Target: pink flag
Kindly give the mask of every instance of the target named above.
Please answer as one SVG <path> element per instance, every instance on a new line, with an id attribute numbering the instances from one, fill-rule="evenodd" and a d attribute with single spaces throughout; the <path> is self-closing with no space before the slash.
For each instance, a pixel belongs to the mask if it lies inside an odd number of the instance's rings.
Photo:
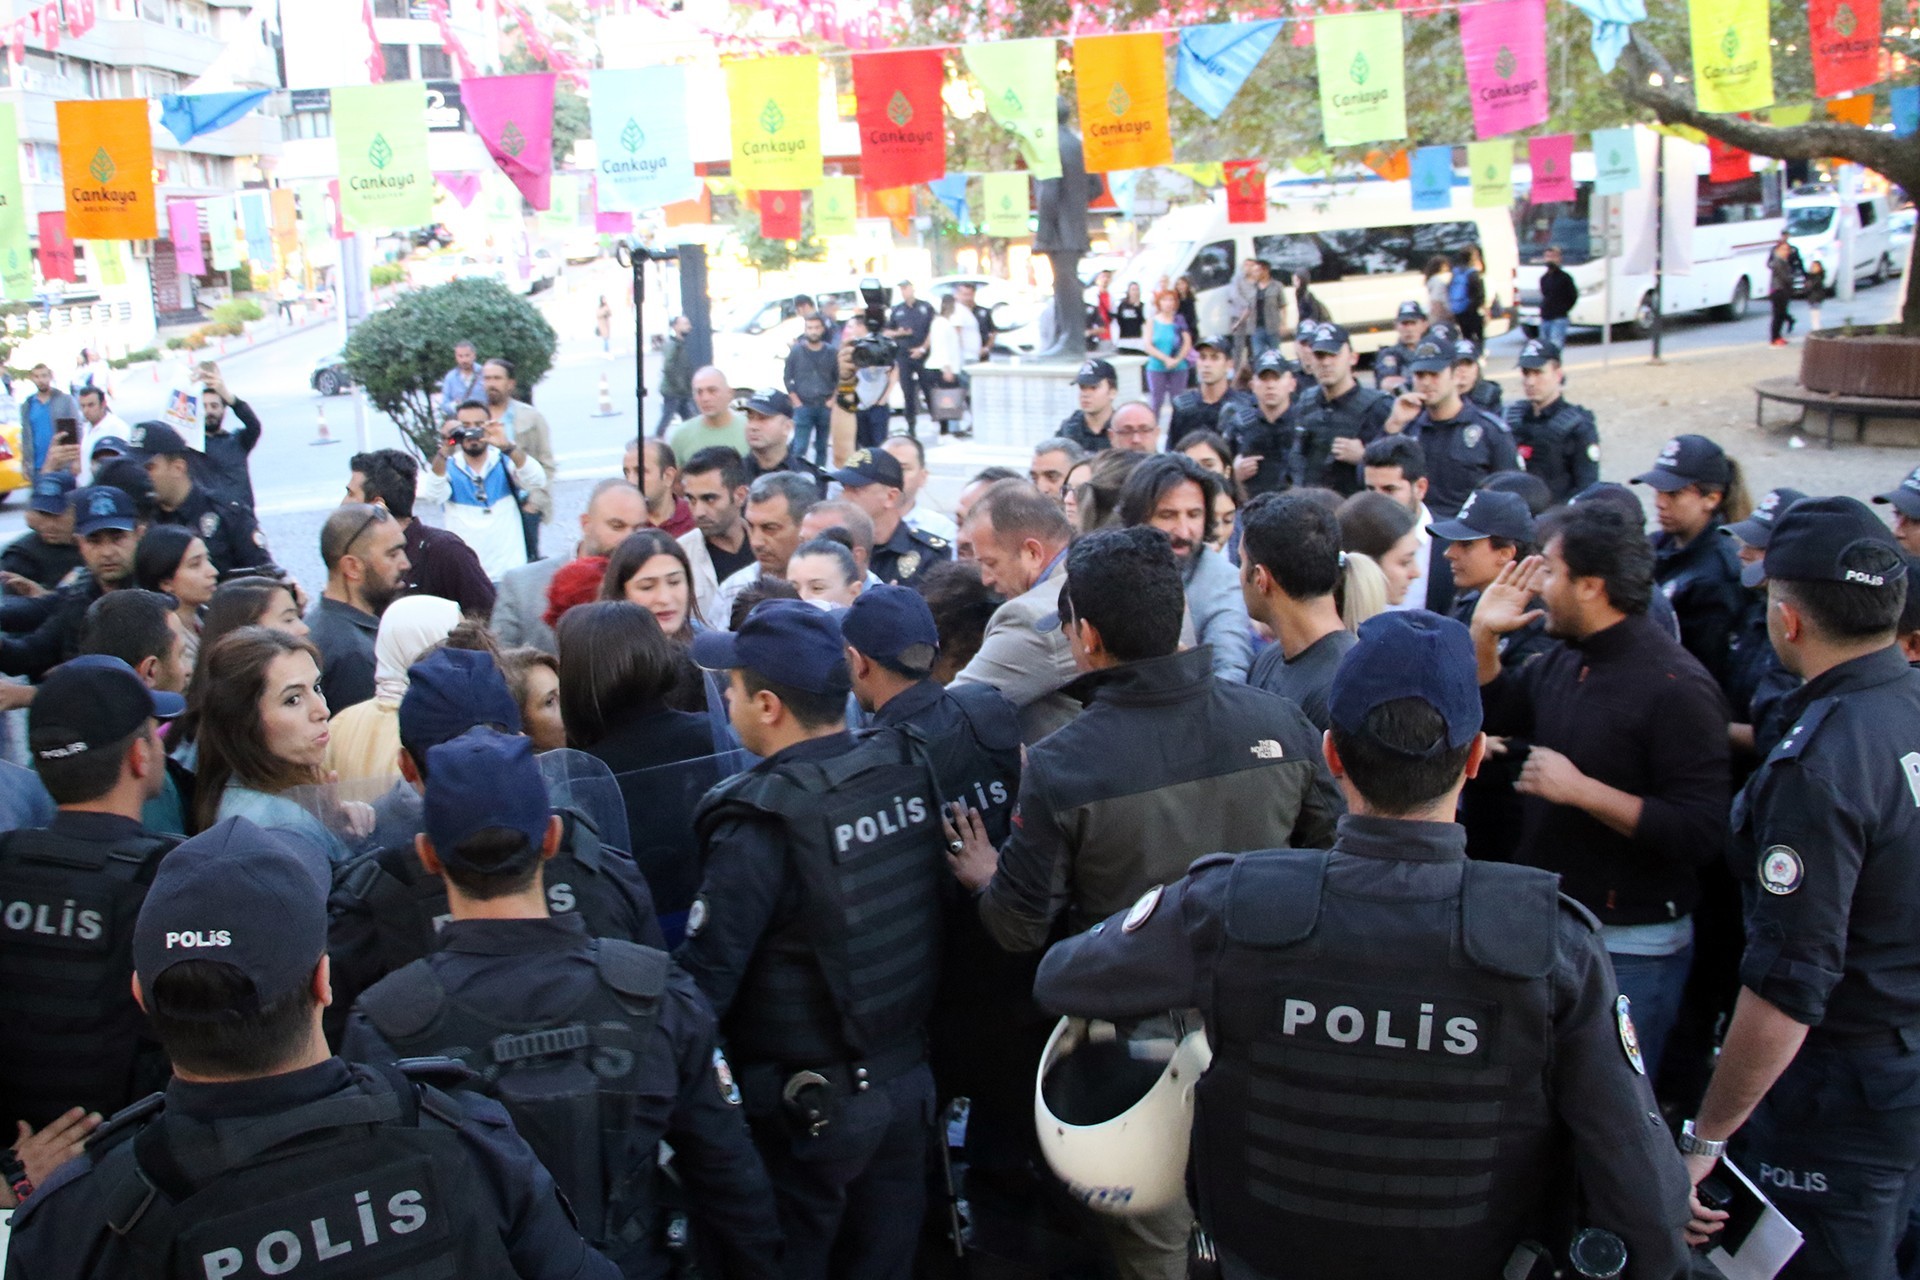
<path id="1" fill-rule="evenodd" d="M 201 245 L 198 201 L 180 199 L 168 201 L 168 218 L 171 242 L 174 248 L 179 271 L 184 274 L 198 276 L 207 273 Z"/>
<path id="2" fill-rule="evenodd" d="M 369 45 L 368 53 L 365 65 L 368 70 L 370 83 L 378 84 L 385 81 L 385 62 L 383 48 L 375 26 L 371 0 L 363 0 L 362 9 L 362 19 Z"/>
<path id="3" fill-rule="evenodd" d="M 553 164 L 552 137 L 555 75 L 544 73 L 462 80 L 461 98 L 472 125 L 500 170 L 509 178 L 534 209 L 544 211 L 550 208 L 550 183 Z"/>
<path id="4" fill-rule="evenodd" d="M 1460 33 L 1476 135 L 1483 139 L 1530 128 L 1544 122 L 1549 115 L 1544 7 L 1544 0 L 1494 0 L 1459 9 Z"/>
<path id="5" fill-rule="evenodd" d="M 631 212 L 602 210 L 599 205 L 597 175 L 589 181 L 589 194 L 594 207 L 594 219 L 595 231 L 600 234 L 629 235 L 633 232 L 633 220 Z"/>
<path id="6" fill-rule="evenodd" d="M 1571 171 L 1575 138 L 1570 134 L 1531 137 L 1528 142 L 1529 163 L 1532 173 L 1530 203 L 1534 205 L 1574 201 L 1576 197 Z"/>
<path id="7" fill-rule="evenodd" d="M 434 171 L 434 177 L 439 186 L 450 194 L 463 209 L 470 207 L 481 186 L 481 178 L 478 173 L 462 172 Z"/>

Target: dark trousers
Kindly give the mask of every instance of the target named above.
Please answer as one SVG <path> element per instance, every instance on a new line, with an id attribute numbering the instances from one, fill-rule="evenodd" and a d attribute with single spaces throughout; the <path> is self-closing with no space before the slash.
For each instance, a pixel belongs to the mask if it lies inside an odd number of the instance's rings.
<path id="1" fill-rule="evenodd" d="M 1455 321 L 1462 337 L 1474 342 L 1478 348 L 1484 346 L 1484 314 L 1475 308 L 1457 313 Z"/>
<path id="2" fill-rule="evenodd" d="M 909 434 L 914 432 L 922 401 L 926 399 L 931 388 L 924 358 L 918 360 L 903 357 L 896 364 L 898 379 L 903 401 L 905 417 Z M 927 408 L 930 416 L 931 404 L 927 400 Z"/>
<path id="3" fill-rule="evenodd" d="M 1789 311 L 1790 295 L 1783 291 L 1770 294 L 1771 309 L 1770 328 L 1770 340 L 1779 340 L 1792 324 L 1792 319 Z"/>
<path id="4" fill-rule="evenodd" d="M 928 1138 L 935 1112 L 932 1072 L 923 1064 L 899 1077 L 845 1100 L 829 1128 L 817 1138 L 796 1137 L 779 1115 L 752 1119 L 749 1124 L 774 1186 L 776 1205 L 785 1238 L 784 1280 L 909 1280 L 926 1205 L 925 1175 Z"/>
<path id="5" fill-rule="evenodd" d="M 697 416 L 697 410 L 691 398 L 662 394 L 661 399 L 661 406 L 659 418 L 654 434 L 656 438 L 663 438 L 675 420 L 690 420 Z"/>
<path id="6" fill-rule="evenodd" d="M 881 446 L 885 441 L 889 433 L 891 414 L 890 406 L 884 401 L 878 404 L 856 412 L 856 442 L 858 447 L 871 449 Z"/>

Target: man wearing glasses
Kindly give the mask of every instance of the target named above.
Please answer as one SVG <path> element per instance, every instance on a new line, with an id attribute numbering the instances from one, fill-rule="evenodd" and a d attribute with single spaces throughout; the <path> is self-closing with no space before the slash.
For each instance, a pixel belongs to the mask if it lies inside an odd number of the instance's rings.
<path id="1" fill-rule="evenodd" d="M 1114 448 L 1143 453 L 1155 453 L 1160 431 L 1157 416 L 1149 403 L 1137 400 L 1128 402 L 1116 411 L 1107 432 Z"/>
<path id="2" fill-rule="evenodd" d="M 402 591 L 409 565 L 403 528 L 382 506 L 346 502 L 327 517 L 321 532 L 321 554 L 328 576 L 326 590 L 307 615 L 310 640 L 322 651 L 321 685 L 330 707 L 337 710 L 374 697 L 375 647 L 379 616 Z"/>

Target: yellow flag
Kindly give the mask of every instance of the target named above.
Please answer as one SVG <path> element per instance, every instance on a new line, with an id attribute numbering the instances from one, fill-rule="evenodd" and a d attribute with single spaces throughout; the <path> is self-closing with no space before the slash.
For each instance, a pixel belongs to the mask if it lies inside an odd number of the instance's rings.
<path id="1" fill-rule="evenodd" d="M 814 231 L 817 236 L 851 235 L 855 233 L 857 214 L 855 180 L 849 176 L 824 178 L 812 192 L 812 203 Z"/>
<path id="2" fill-rule="evenodd" d="M 991 172 L 983 175 L 983 231 L 990 236 L 1016 238 L 1028 236 L 1030 207 L 1029 174 L 1023 171 Z"/>
<path id="3" fill-rule="evenodd" d="M 730 106 L 732 146 L 731 175 L 745 190 L 800 190 L 818 186 L 823 174 L 820 138 L 820 79 L 816 56 L 781 56 L 731 62 L 725 68 Z"/>
<path id="4" fill-rule="evenodd" d="M 1074 42 L 1075 70 L 1085 166 L 1090 173 L 1150 167 L 1169 163 L 1172 155 L 1163 41 L 1158 33 L 1078 37 Z"/>
<path id="5" fill-rule="evenodd" d="M 1467 149 L 1474 207 L 1510 207 L 1514 198 L 1512 175 L 1513 159 L 1513 143 L 1509 137 L 1482 142 L 1469 143 Z"/>
<path id="6" fill-rule="evenodd" d="M 1690 0 L 1689 19 L 1696 102 L 1701 111 L 1722 113 L 1746 111 L 1769 106 L 1774 102 L 1768 0 Z"/>
<path id="7" fill-rule="evenodd" d="M 158 226 L 148 108 L 146 99 L 60 101 L 55 104 L 67 218 L 67 234 L 74 239 L 127 240 L 154 239 Z"/>

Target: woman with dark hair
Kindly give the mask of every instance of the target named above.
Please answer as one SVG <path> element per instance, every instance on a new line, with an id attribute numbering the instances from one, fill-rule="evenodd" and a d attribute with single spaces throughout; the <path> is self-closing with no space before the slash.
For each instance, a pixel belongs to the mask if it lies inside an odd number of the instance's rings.
<path id="1" fill-rule="evenodd" d="M 657 528 L 646 528 L 627 535 L 609 557 L 599 596 L 601 601 L 624 600 L 649 610 L 664 635 L 683 648 L 690 644 L 695 631 L 703 628 L 694 596 L 692 567 L 687 553 L 676 539 Z"/>
<path id="2" fill-rule="evenodd" d="M 1173 447 L 1173 452 L 1184 454 L 1200 465 L 1204 469 L 1223 479 L 1232 475 L 1235 451 L 1217 431 L 1201 428 L 1186 433 Z"/>
<path id="3" fill-rule="evenodd" d="M 1116 331 L 1116 345 L 1118 350 L 1129 352 L 1141 351 L 1147 312 L 1147 308 L 1142 293 L 1142 286 L 1138 280 L 1128 283 L 1122 300 L 1115 306 L 1113 313 Z"/>
<path id="4" fill-rule="evenodd" d="M 1129 450 L 1107 450 L 1093 459 L 1086 480 L 1073 492 L 1077 533 L 1086 533 L 1117 523 L 1121 491 L 1135 470 L 1152 455 Z"/>
<path id="5" fill-rule="evenodd" d="M 1178 317 L 1185 323 L 1185 332 L 1196 341 L 1202 336 L 1198 325 L 1197 308 L 1197 297 L 1190 276 L 1181 275 L 1173 282 L 1172 291 L 1176 296 Z"/>
<path id="6" fill-rule="evenodd" d="M 186 528 L 160 525 L 149 527 L 136 547 L 133 569 L 137 587 L 171 596 L 186 639 L 183 660 L 190 669 L 195 665 L 200 645 L 201 627 L 200 610 L 211 601 L 218 585 L 218 572 L 210 560 L 205 542 Z"/>
<path id="7" fill-rule="evenodd" d="M 1405 607 L 1410 585 L 1420 574 L 1416 518 L 1404 505 L 1379 493 L 1365 492 L 1350 496 L 1337 511 L 1343 551 L 1361 553 L 1374 561 L 1386 577 L 1386 603 L 1393 608 Z"/>
<path id="8" fill-rule="evenodd" d="M 222 637 L 242 627 L 261 626 L 302 641 L 310 634 L 290 584 L 263 577 L 245 577 L 223 583 L 215 589 L 200 620 L 198 638 L 199 649 L 188 685 L 188 712 L 166 728 L 165 739 L 171 752 L 186 767 L 193 768 L 204 690 L 208 683 L 208 655 Z"/>

